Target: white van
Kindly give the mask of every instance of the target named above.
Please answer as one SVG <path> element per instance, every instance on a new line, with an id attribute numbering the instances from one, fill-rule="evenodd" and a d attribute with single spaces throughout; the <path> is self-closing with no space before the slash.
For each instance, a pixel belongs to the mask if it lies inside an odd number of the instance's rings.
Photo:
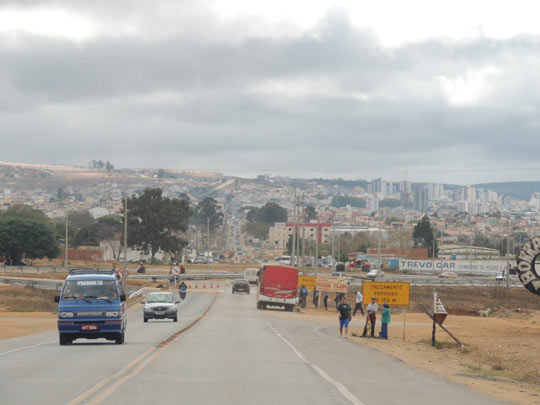
<path id="1" fill-rule="evenodd" d="M 255 284 L 255 286 L 258 282 L 258 269 L 254 268 L 248 268 L 244 270 L 244 279 L 248 281 L 251 284 Z"/>

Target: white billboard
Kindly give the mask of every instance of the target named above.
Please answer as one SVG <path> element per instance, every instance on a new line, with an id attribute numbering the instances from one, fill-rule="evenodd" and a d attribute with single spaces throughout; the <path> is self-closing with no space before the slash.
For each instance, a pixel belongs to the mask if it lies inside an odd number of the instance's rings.
<path id="1" fill-rule="evenodd" d="M 445 271 L 450 271 L 458 273 L 472 273 L 482 275 L 499 274 L 507 269 L 507 262 L 504 260 L 434 260 L 399 260 L 399 269 L 402 271 L 409 271 L 422 272 L 439 273 Z M 510 262 L 510 267 L 514 266 L 514 262 Z"/>

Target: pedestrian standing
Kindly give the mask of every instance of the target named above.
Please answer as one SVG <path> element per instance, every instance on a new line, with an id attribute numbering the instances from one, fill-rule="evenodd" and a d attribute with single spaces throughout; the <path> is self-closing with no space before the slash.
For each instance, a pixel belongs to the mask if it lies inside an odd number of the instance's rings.
<path id="1" fill-rule="evenodd" d="M 315 308 L 318 308 L 319 298 L 319 291 L 315 288 L 313 292 L 313 304 Z"/>
<path id="2" fill-rule="evenodd" d="M 325 309 L 326 310 L 328 310 L 328 292 L 326 291 L 324 291 L 323 297 L 323 301 Z"/>
<path id="3" fill-rule="evenodd" d="M 348 338 L 348 329 L 349 323 L 351 319 L 351 309 L 350 305 L 346 302 L 346 298 L 347 297 L 343 296 L 338 307 L 339 316 L 340 332 L 340 336 L 345 336 L 343 337 Z"/>
<path id="4" fill-rule="evenodd" d="M 353 316 L 355 316 L 358 309 L 360 309 L 360 311 L 362 314 L 362 316 L 364 316 L 363 303 L 363 295 L 361 291 L 362 290 L 358 290 L 356 294 L 356 302 L 353 314 Z"/>
<path id="5" fill-rule="evenodd" d="M 383 308 L 381 319 L 381 325 L 382 323 L 381 330 L 379 336 L 379 337 L 387 340 L 388 338 L 388 325 L 390 322 L 390 309 L 388 303 L 384 302 L 386 303 L 383 303 Z"/>
<path id="6" fill-rule="evenodd" d="M 361 336 L 365 337 L 367 333 L 367 327 L 369 321 L 371 328 L 371 337 L 374 337 L 376 318 L 376 314 L 378 310 L 378 306 L 376 302 L 376 297 L 372 297 L 371 302 L 367 307 L 367 313 L 366 324 L 364 328 L 363 335 Z"/>

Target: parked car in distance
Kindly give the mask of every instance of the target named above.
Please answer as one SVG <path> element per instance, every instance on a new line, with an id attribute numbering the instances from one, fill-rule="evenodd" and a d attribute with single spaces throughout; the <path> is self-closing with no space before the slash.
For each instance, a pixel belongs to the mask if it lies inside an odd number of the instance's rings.
<path id="1" fill-rule="evenodd" d="M 244 279 L 236 279 L 238 280 L 234 280 L 232 288 L 232 293 L 239 292 L 244 292 L 248 294 L 250 293 L 250 286 L 248 281 Z"/>
<path id="2" fill-rule="evenodd" d="M 165 318 L 173 319 L 174 322 L 177 322 L 177 317 L 178 309 L 177 305 L 180 301 L 175 301 L 173 293 L 168 292 L 152 292 L 147 294 L 146 301 L 140 302 L 144 304 L 143 315 L 143 321 L 146 322 L 150 319 L 167 319 Z"/>
<path id="3" fill-rule="evenodd" d="M 498 274 L 495 279 L 497 280 L 495 281 L 503 281 L 505 278 L 503 274 Z"/>
<path id="4" fill-rule="evenodd" d="M 439 278 L 457 278 L 457 274 L 453 272 L 452 272 L 444 271 L 446 272 L 442 272 L 439 276 Z"/>
<path id="5" fill-rule="evenodd" d="M 366 277 L 374 279 L 381 277 L 384 277 L 384 273 L 382 270 L 376 269 L 372 269 L 367 273 Z"/>

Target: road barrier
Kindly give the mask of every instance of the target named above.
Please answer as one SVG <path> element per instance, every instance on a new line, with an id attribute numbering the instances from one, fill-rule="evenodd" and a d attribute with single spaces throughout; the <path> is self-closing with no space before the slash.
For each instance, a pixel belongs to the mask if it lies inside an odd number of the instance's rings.
<path id="1" fill-rule="evenodd" d="M 0 284 L 6 284 L 19 286 L 26 287 L 30 287 L 39 289 L 59 291 L 62 289 L 63 284 L 64 280 L 38 279 L 18 277 L 12 277 L 0 276 Z M 128 286 L 128 294 L 136 291 L 139 287 Z"/>
<path id="2" fill-rule="evenodd" d="M 223 291 L 224 285 L 226 283 L 212 282 L 206 282 L 202 283 L 187 283 L 187 286 L 188 290 L 208 290 L 219 291 Z"/>

